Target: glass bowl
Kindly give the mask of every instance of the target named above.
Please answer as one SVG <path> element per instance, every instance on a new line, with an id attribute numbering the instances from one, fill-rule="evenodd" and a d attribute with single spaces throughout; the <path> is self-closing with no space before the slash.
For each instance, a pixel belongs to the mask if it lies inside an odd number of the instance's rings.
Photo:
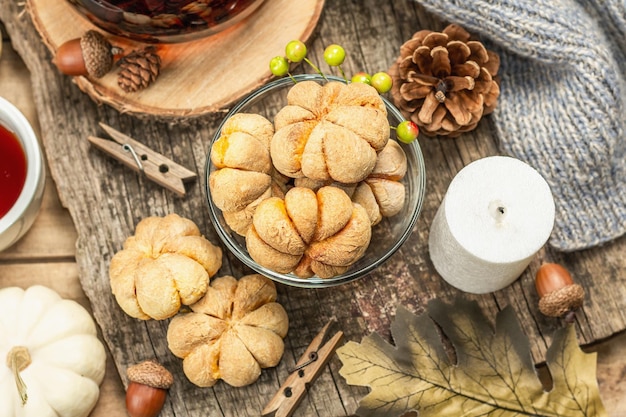
<path id="1" fill-rule="evenodd" d="M 242 262 L 255 271 L 277 282 L 297 287 L 314 288 L 328 287 L 346 283 L 359 279 L 381 265 L 398 250 L 410 235 L 421 211 L 425 195 L 425 169 L 422 153 L 417 140 L 409 144 L 399 142 L 407 157 L 407 173 L 402 181 L 405 186 L 406 195 L 404 207 L 396 216 L 385 218 L 372 228 L 371 242 L 364 255 L 343 274 L 330 278 L 302 278 L 292 274 L 284 274 L 273 271 L 258 264 L 250 256 L 246 248 L 245 238 L 232 231 L 225 221 L 221 211 L 213 203 L 209 187 L 209 176 L 216 168 L 211 161 L 210 152 L 206 160 L 204 183 L 210 218 L 218 235 L 228 249 Z M 258 113 L 273 122 L 273 117 L 287 102 L 286 96 L 289 90 L 294 84 L 293 80 L 288 77 L 270 82 L 247 96 L 229 111 L 212 138 L 209 149 L 220 136 L 225 122 L 236 113 Z M 383 97 L 387 109 L 390 126 L 396 126 L 405 119 L 399 110 Z M 312 80 L 321 83 L 326 82 L 321 76 L 314 74 L 294 75 L 296 81 Z M 328 80 L 344 82 L 343 78 L 325 76 Z M 389 137 L 396 138 L 393 129 Z"/>
<path id="2" fill-rule="evenodd" d="M 121 36 L 139 41 L 153 43 L 157 42 L 166 43 L 184 42 L 212 35 L 222 31 L 245 18 L 261 5 L 264 0 L 212 0 L 200 1 L 182 0 L 176 1 L 148 0 L 67 0 L 71 6 L 95 25 L 115 35 Z"/>

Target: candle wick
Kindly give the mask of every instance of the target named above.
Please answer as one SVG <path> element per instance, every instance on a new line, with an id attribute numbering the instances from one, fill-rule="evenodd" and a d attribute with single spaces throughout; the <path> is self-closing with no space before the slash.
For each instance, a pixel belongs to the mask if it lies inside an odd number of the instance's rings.
<path id="1" fill-rule="evenodd" d="M 507 210 L 505 205 L 501 201 L 497 200 L 493 201 L 489 204 L 489 210 L 492 216 L 498 225 L 503 224 L 507 214 Z"/>

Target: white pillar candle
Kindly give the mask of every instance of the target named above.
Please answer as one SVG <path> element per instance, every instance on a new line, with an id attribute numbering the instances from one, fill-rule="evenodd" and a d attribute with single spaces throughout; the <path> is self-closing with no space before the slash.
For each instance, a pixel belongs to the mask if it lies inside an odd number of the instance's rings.
<path id="1" fill-rule="evenodd" d="M 520 276 L 550 236 L 554 224 L 555 206 L 549 186 L 542 176 L 530 166 L 515 158 L 502 156 L 494 156 L 481 159 L 467 165 L 453 179 L 431 225 L 429 240 L 430 257 L 437 271 L 449 284 L 463 291 L 479 294 L 497 291 L 511 284 Z"/>

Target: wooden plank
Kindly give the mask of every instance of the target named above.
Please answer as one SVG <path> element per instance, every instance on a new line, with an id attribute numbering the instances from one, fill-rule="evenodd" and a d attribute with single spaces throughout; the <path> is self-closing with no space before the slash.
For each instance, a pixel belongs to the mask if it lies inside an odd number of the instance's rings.
<path id="1" fill-rule="evenodd" d="M 28 71 L 23 61 L 12 47 L 7 36 L 2 51 L 0 65 L 0 92 L 2 96 L 13 104 L 21 111 L 32 126 L 38 137 L 40 136 L 40 132 L 37 114 L 37 109 L 33 100 L 31 90 L 31 84 L 28 77 L 18 77 L 14 74 L 27 73 Z M 7 32 L 4 29 L 3 33 Z"/>
<path id="2" fill-rule="evenodd" d="M 59 199 L 54 189 L 55 185 L 52 177 L 48 176 L 43 198 L 42 205 L 35 222 L 31 228 L 20 240 L 0 254 L 0 261 L 17 261 L 29 259 L 44 260 L 74 260 L 77 234 L 70 216 L 66 209 L 61 206 Z M 60 226 L 68 232 L 62 234 L 54 233 Z"/>
<path id="3" fill-rule="evenodd" d="M 190 185 L 186 199 L 177 198 L 117 163 L 106 159 L 89 148 L 85 138 L 96 131 L 97 121 L 103 121 L 136 138 L 143 138 L 146 144 L 202 175 L 210 137 L 219 122 L 219 117 L 177 125 L 137 119 L 91 101 L 68 78 L 58 74 L 49 62 L 49 55 L 27 18 L 18 18 L 17 5 L 2 0 L 0 19 L 6 22 L 13 42 L 33 75 L 34 93 L 52 174 L 57 182 L 60 196 L 69 210 L 78 230 L 77 258 L 80 280 L 120 372 L 135 361 L 155 356 L 176 373 L 177 382 L 162 416 L 239 415 L 258 415 L 316 332 L 332 315 L 336 315 L 347 340 L 358 340 L 373 330 L 389 338 L 389 324 L 398 302 L 419 313 L 431 297 L 448 299 L 458 294 L 437 276 L 428 257 L 427 240 L 430 223 L 450 181 L 464 165 L 483 156 L 497 153 L 487 117 L 477 131 L 457 139 L 421 139 L 427 170 L 427 196 L 422 214 L 412 236 L 399 252 L 378 270 L 362 280 L 336 289 L 309 290 L 279 286 L 280 299 L 287 309 L 291 322 L 284 359 L 277 368 L 265 371 L 257 383 L 242 389 L 233 389 L 222 383 L 211 389 L 199 389 L 186 382 L 178 360 L 168 352 L 164 339 L 166 322 L 137 322 L 122 314 L 109 293 L 107 264 L 140 219 L 148 215 L 175 212 L 194 219 L 210 240 L 218 240 L 208 220 L 201 181 Z M 605 338 L 626 328 L 625 306 L 626 296 L 624 251 L 626 238 L 603 247 L 571 254 L 557 253 L 549 249 L 541 251 L 522 278 L 509 288 L 493 294 L 473 296 L 490 316 L 506 305 L 513 306 L 531 343 L 534 360 L 541 363 L 558 321 L 541 317 L 536 308 L 537 299 L 533 287 L 533 276 L 542 259 L 565 264 L 590 293 L 578 322 L 581 343 L 587 344 Z M 373 63 L 371 68 L 389 65 L 395 58 L 394 46 L 421 25 L 438 24 L 417 8 L 413 9 L 406 4 L 393 8 L 383 0 L 372 0 L 356 3 L 345 0 L 336 2 L 324 15 L 319 28 L 320 37 L 310 44 L 311 56 L 320 57 L 325 46 L 331 42 L 341 43 L 349 53 L 346 68 L 356 69 L 363 63 Z M 348 386 L 338 373 L 341 364 L 335 359 L 312 388 L 295 416 L 322 416 L 351 414 L 367 389 Z M 241 274 L 246 270 L 230 256 L 219 273 Z M 381 29 L 386 41 L 374 37 Z M 354 62 L 350 51 L 358 51 Z"/>
<path id="4" fill-rule="evenodd" d="M 91 311 L 91 305 L 82 288 L 78 279 L 78 269 L 75 263 L 71 262 L 41 263 L 30 263 L 4 263 L 0 264 L 0 287 L 16 286 L 24 289 L 34 285 L 44 285 L 58 292 L 61 297 L 74 300 L 90 311 Z"/>
<path id="5" fill-rule="evenodd" d="M 598 382 L 601 397 L 610 416 L 615 417 L 626 416 L 626 333 L 622 332 L 614 338 L 597 344 L 585 350 L 588 351 L 597 352 L 598 358 L 597 370 Z"/>

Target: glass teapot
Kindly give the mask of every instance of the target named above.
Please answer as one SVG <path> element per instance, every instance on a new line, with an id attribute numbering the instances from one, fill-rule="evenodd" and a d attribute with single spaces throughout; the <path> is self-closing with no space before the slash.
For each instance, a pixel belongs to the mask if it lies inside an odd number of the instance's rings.
<path id="1" fill-rule="evenodd" d="M 250 15 L 264 0 L 104 0 L 67 0 L 76 10 L 97 26 L 113 34 L 148 43 L 165 43 L 184 42 L 216 34 Z"/>

